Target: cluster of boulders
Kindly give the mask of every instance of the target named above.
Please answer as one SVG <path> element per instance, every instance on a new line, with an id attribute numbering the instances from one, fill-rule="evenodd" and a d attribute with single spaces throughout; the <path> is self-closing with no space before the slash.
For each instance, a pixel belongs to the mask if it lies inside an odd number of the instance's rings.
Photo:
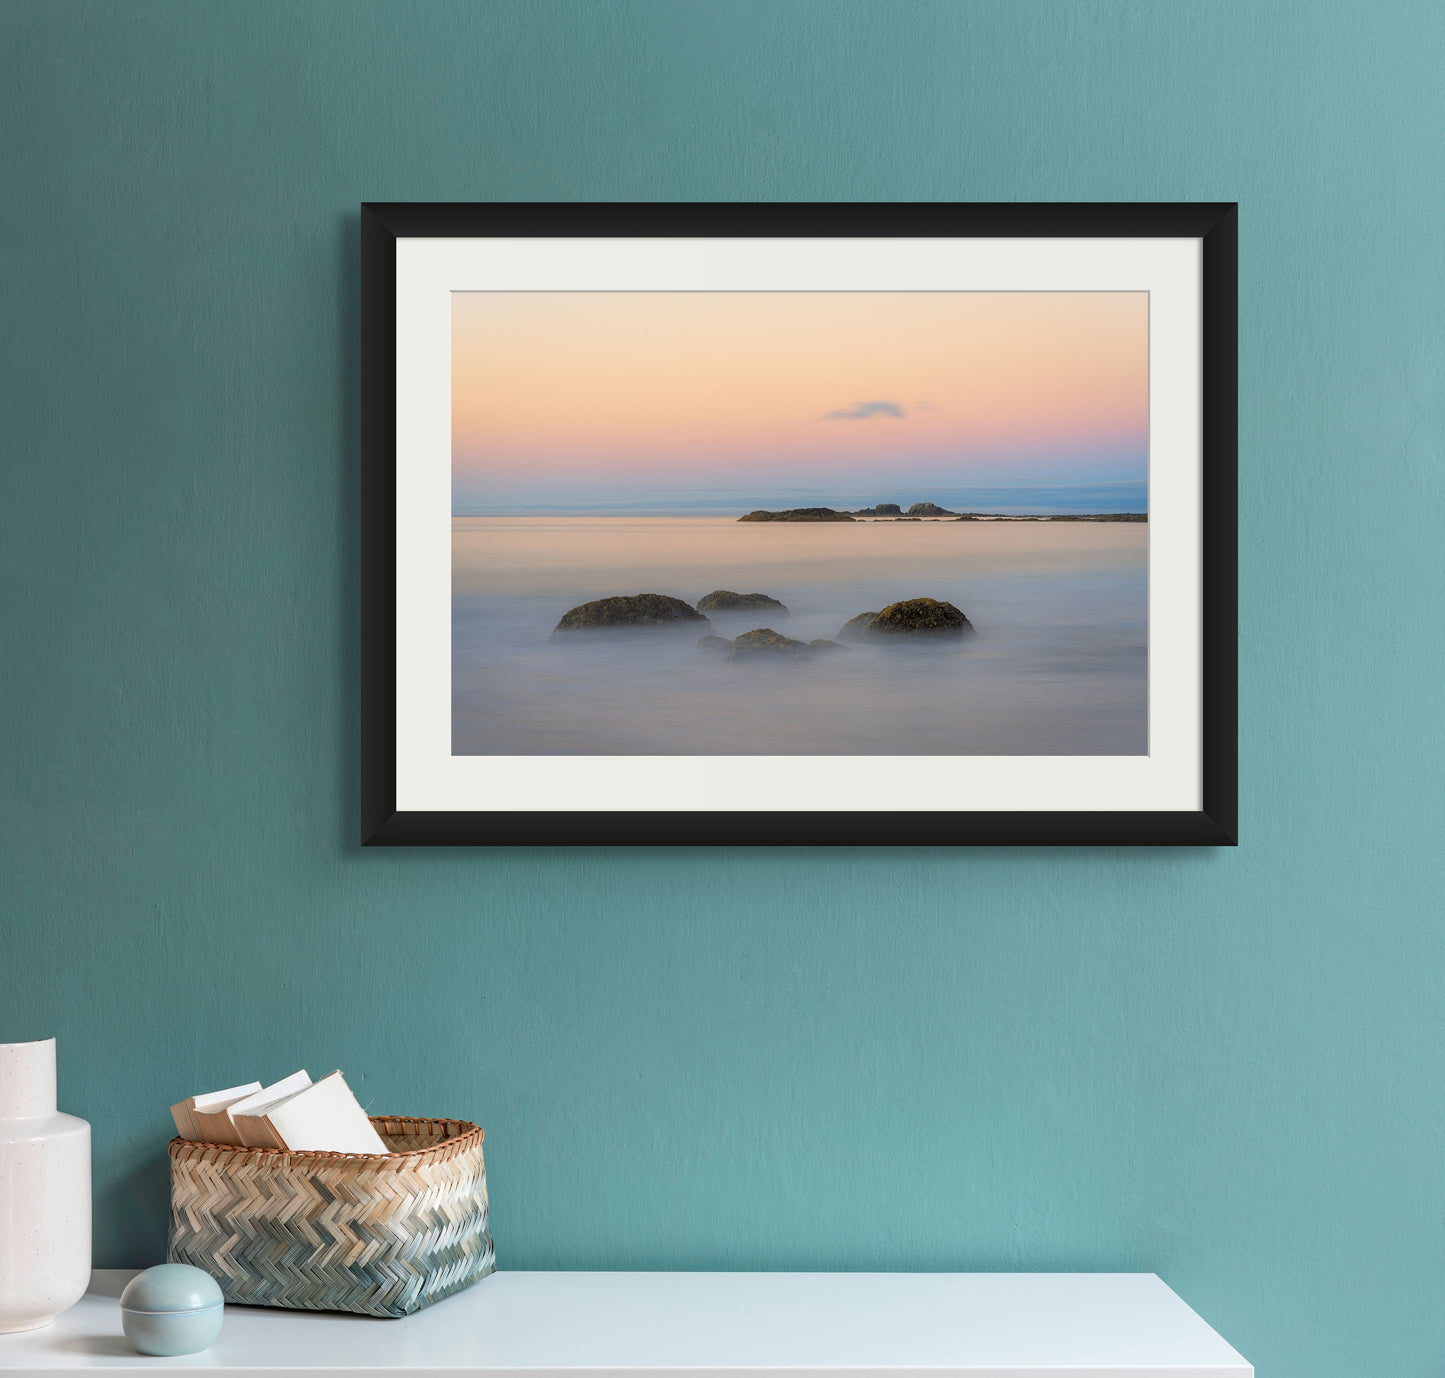
<path id="1" fill-rule="evenodd" d="M 762 593 L 743 594 L 727 590 L 715 590 L 698 600 L 695 606 L 675 597 L 653 593 L 609 597 L 588 602 L 568 610 L 557 623 L 554 633 L 620 628 L 665 628 L 700 624 L 710 626 L 708 614 L 744 612 L 766 612 L 772 615 L 787 616 L 788 608 L 777 599 Z"/>
<path id="2" fill-rule="evenodd" d="M 844 624 L 835 640 L 820 638 L 807 642 L 785 636 L 770 627 L 759 627 L 730 640 L 707 631 L 697 642 L 699 649 L 732 660 L 769 659 L 797 659 L 846 650 L 845 642 L 945 644 L 976 634 L 971 622 L 956 606 L 945 601 L 922 597 L 895 602 L 876 612 L 861 613 Z M 568 632 L 620 628 L 712 627 L 707 614 L 765 611 L 774 616 L 786 616 L 789 610 L 781 601 L 762 593 L 742 594 L 727 590 L 716 590 L 700 599 L 695 607 L 676 597 L 651 593 L 606 598 L 579 605 L 565 613 L 554 630 L 554 637 Z"/>

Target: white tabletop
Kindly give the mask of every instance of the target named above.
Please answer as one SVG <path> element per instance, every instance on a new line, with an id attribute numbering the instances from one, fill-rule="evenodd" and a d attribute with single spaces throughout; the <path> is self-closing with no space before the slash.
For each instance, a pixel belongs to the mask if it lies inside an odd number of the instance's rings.
<path id="1" fill-rule="evenodd" d="M 137 1373 L 229 1373 L 281 1378 L 337 1369 L 403 1375 L 440 1371 L 490 1378 L 611 1377 L 631 1371 L 784 1378 L 800 1373 L 916 1378 L 918 1369 L 943 1378 L 1180 1378 L 1252 1378 L 1253 1369 L 1154 1274 L 882 1274 L 505 1272 L 493 1275 L 470 1289 L 400 1321 L 229 1305 L 221 1335 L 210 1349 L 198 1355 L 158 1360 L 137 1355 L 123 1339 L 117 1299 L 131 1272 L 97 1271 L 87 1296 L 49 1328 L 0 1337 L 0 1378 L 75 1370 L 121 1369 Z"/>

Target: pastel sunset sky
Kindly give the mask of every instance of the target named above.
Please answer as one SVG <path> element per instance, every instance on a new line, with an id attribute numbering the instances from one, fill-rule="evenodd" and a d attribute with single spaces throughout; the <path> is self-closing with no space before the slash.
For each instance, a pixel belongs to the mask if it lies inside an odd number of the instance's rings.
<path id="1" fill-rule="evenodd" d="M 647 499 L 753 507 L 802 502 L 904 501 L 972 486 L 1143 484 L 1147 468 L 1147 295 L 1131 293 L 478 293 L 453 294 L 453 502 L 456 513 L 607 510 Z"/>

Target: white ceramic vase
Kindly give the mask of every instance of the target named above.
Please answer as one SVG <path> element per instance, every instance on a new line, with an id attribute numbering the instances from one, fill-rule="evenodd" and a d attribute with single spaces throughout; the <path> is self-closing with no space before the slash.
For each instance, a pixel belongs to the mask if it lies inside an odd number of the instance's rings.
<path id="1" fill-rule="evenodd" d="M 33 1329 L 47 1324 L 82 1297 L 90 1280 L 91 1241 L 90 1125 L 84 1120 L 57 1112 L 55 1039 L 0 1045 L 0 1333 Z"/>

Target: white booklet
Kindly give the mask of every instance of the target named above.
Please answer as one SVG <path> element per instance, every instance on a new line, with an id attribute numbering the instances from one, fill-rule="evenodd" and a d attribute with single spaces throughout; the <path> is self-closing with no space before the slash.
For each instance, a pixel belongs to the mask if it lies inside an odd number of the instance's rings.
<path id="1" fill-rule="evenodd" d="M 243 1098 L 261 1089 L 261 1083 L 253 1081 L 244 1085 L 189 1098 L 172 1106 L 171 1110 L 178 1134 L 183 1139 L 202 1142 L 206 1140 L 196 1116 L 198 1112 L 205 1114 Z"/>
<path id="2" fill-rule="evenodd" d="M 256 1145 L 295 1151 L 322 1151 L 365 1154 L 384 1154 L 390 1151 L 375 1129 L 339 1070 L 270 1105 L 248 1124 L 248 1131 L 267 1141 Z"/>
<path id="3" fill-rule="evenodd" d="M 263 1119 L 266 1112 L 273 1104 L 312 1084 L 309 1074 L 302 1069 L 226 1107 L 235 1136 L 230 1142 L 246 1146 L 272 1147 L 270 1132 Z"/>

